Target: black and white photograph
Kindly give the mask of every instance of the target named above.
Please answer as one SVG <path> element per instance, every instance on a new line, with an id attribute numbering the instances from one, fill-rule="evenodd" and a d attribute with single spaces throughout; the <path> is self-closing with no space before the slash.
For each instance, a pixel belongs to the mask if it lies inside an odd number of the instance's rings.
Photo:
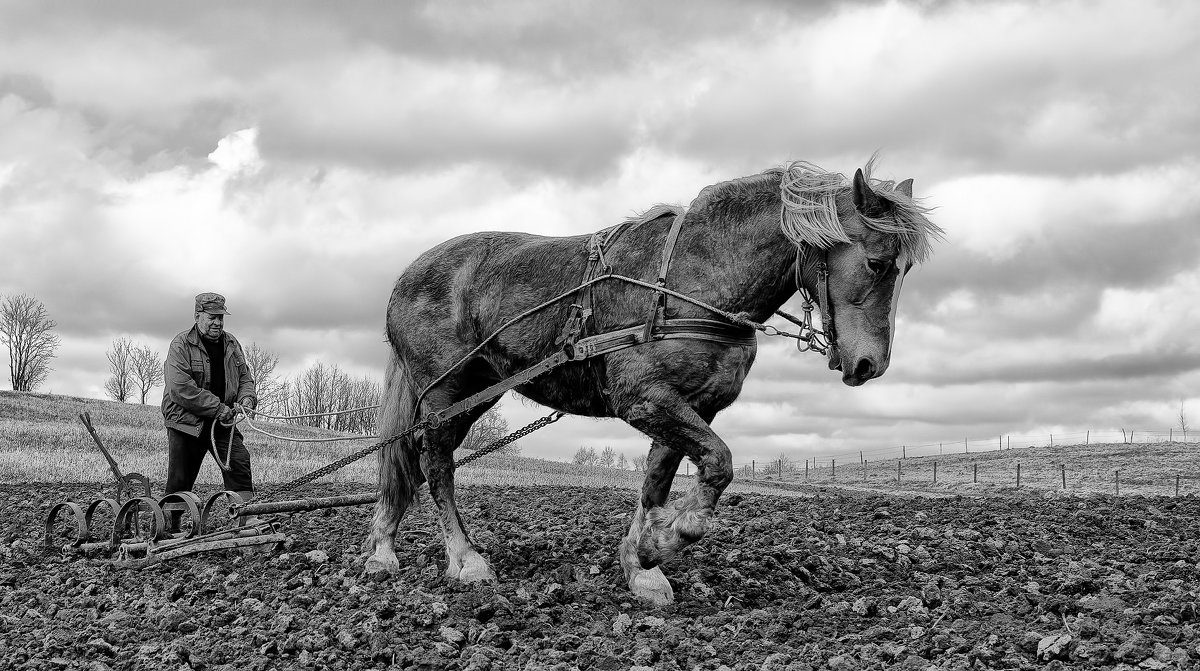
<path id="1" fill-rule="evenodd" d="M 438 670 L 750 671 L 1200 669 L 1200 3 L 1183 0 L 824 0 L 183 2 L 0 0 L 0 353 L 0 669 L 93 671 Z"/>

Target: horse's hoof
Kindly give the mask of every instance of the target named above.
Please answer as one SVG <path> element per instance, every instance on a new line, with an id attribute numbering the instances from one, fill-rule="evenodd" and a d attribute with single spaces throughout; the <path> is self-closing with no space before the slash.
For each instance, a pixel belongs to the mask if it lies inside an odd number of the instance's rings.
<path id="1" fill-rule="evenodd" d="M 490 566 L 487 561 L 480 556 L 476 555 L 466 557 L 456 577 L 461 582 L 469 584 L 484 582 L 497 582 L 497 576 Z"/>
<path id="2" fill-rule="evenodd" d="M 664 606 L 673 603 L 674 599 L 673 590 L 659 567 L 646 570 L 636 571 L 629 581 L 629 587 L 636 597 L 648 602 L 654 606 Z"/>
<path id="3" fill-rule="evenodd" d="M 390 558 L 384 557 L 380 557 L 377 553 L 367 559 L 364 566 L 364 573 L 369 574 L 374 574 L 382 572 L 389 573 L 397 573 L 399 570 L 399 564 L 394 555 Z"/>

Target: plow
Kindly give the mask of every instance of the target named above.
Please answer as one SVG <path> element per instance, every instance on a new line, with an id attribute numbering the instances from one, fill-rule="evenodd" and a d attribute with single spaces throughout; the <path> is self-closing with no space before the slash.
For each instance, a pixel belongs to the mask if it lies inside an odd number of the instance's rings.
<path id="1" fill-rule="evenodd" d="M 376 503 L 379 494 L 369 493 L 275 501 L 247 501 L 236 491 L 219 491 L 205 498 L 187 490 L 153 498 L 149 478 L 139 473 L 123 473 L 109 450 L 105 447 L 93 425 L 88 412 L 78 416 L 113 472 L 115 484 L 113 497 L 101 497 L 84 504 L 73 501 L 58 502 L 50 508 L 45 519 L 43 553 L 77 557 L 111 556 L 116 566 L 139 569 L 180 557 L 222 550 L 273 551 L 289 541 L 274 519 L 257 517 Z M 397 436 L 375 444 L 270 491 L 272 495 L 301 486 L 362 458 L 403 436 Z M 555 412 L 456 461 L 456 467 L 469 463 L 561 418 L 562 414 Z"/>

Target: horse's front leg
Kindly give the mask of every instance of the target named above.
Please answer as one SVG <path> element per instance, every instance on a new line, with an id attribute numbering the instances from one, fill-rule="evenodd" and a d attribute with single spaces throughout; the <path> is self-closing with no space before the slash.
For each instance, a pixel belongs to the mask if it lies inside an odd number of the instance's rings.
<path id="1" fill-rule="evenodd" d="M 439 520 L 443 533 L 448 564 L 446 573 L 447 577 L 469 583 L 496 580 L 496 575 L 488 563 L 478 552 L 468 536 L 454 500 L 454 476 L 453 451 L 457 443 L 449 429 L 427 431 L 426 442 L 428 448 L 421 456 L 421 465 L 430 487 L 430 494 L 438 510 Z"/>
<path id="2" fill-rule="evenodd" d="M 673 602 L 673 590 L 658 565 L 644 568 L 639 558 L 639 548 L 643 534 L 647 527 L 647 511 L 662 511 L 678 466 L 682 459 L 682 453 L 656 441 L 652 441 L 646 464 L 646 474 L 642 489 L 641 499 L 635 512 L 628 532 L 621 544 L 619 556 L 629 587 L 638 597 L 658 605 L 664 605 Z"/>
<path id="3" fill-rule="evenodd" d="M 718 498 L 734 477 L 730 450 L 708 425 L 708 421 L 676 395 L 635 402 L 623 415 L 623 419 L 655 441 L 650 453 L 675 453 L 674 457 L 660 456 L 655 471 L 651 471 L 651 460 L 647 462 L 647 477 L 640 506 L 622 548 L 622 562 L 635 594 L 655 603 L 669 603 L 672 598 L 667 584 L 665 601 L 651 571 L 675 556 L 685 547 L 699 540 L 707 532 Z M 682 455 L 689 457 L 698 467 L 696 488 L 670 507 L 663 506 L 671 479 Z M 652 477 L 657 482 L 665 481 L 665 487 L 651 483 Z M 657 472 L 669 468 L 669 473 Z"/>

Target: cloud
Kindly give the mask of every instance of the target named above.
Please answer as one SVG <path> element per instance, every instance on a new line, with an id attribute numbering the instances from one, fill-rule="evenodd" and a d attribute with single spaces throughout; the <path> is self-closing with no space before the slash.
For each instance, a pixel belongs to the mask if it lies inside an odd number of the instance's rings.
<path id="1" fill-rule="evenodd" d="M 50 384 L 58 391 L 99 395 L 107 343 L 122 333 L 160 347 L 191 322 L 192 296 L 213 289 L 230 298 L 232 332 L 278 351 L 286 375 L 320 359 L 361 375 L 378 375 L 388 352 L 382 340 L 383 311 L 396 278 L 417 255 L 454 235 L 487 230 L 582 236 L 659 202 L 687 203 L 706 185 L 800 158 L 847 173 L 882 148 L 881 176 L 913 178 L 949 237 L 906 281 L 892 366 L 886 376 L 860 389 L 846 389 L 818 358 L 765 338 L 741 399 L 715 422 L 740 460 L 780 454 L 1060 427 L 1171 424 L 1181 398 L 1195 403 L 1200 244 L 1192 229 L 1200 211 L 1199 118 L 1188 82 L 1200 67 L 1200 10 L 1188 3 L 762 3 L 573 4 L 547 13 L 544 3 L 396 3 L 350 8 L 315 2 L 211 8 L 131 2 L 81 6 L 68 14 L 30 3 L 0 8 L 0 293 L 29 292 L 46 302 L 65 340 Z M 566 459 L 580 444 L 644 451 L 647 439 L 619 423 L 570 419 L 525 440 L 534 452 Z M 542 409 L 505 402 L 513 427 L 532 421 Z"/>

